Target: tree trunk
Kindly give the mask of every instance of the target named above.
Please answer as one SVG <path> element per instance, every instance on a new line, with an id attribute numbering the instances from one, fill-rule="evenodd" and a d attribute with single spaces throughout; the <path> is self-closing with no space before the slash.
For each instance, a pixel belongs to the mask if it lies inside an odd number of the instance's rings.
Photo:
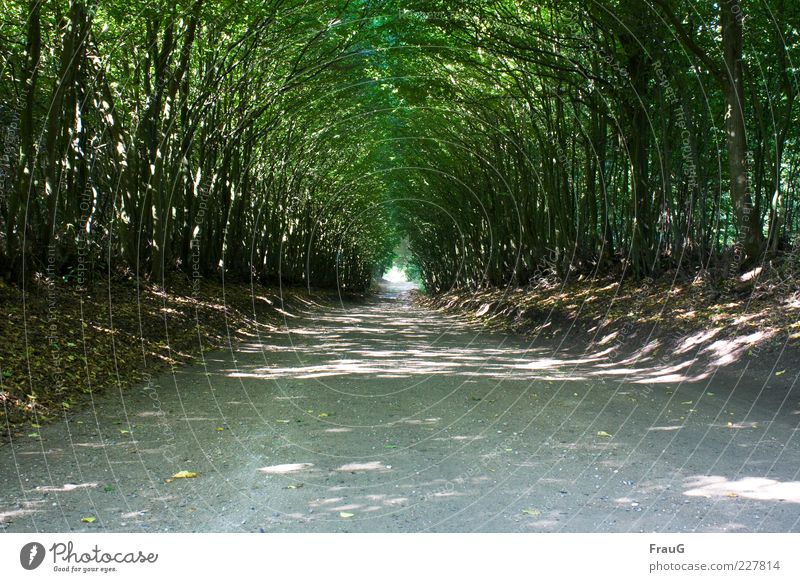
<path id="1" fill-rule="evenodd" d="M 19 219 L 18 214 L 22 202 L 32 198 L 30 189 L 34 188 L 35 156 L 34 139 L 35 133 L 33 116 L 36 100 L 36 90 L 41 52 L 41 32 L 40 15 L 41 1 L 31 0 L 29 4 L 29 12 L 26 36 L 26 58 L 22 78 L 26 80 L 25 101 L 20 122 L 20 155 L 17 170 L 17 187 L 12 190 L 8 205 L 6 229 L 8 260 L 6 277 L 10 280 L 20 282 L 25 275 L 24 261 L 25 249 L 20 249 L 20 242 L 24 237 L 27 221 Z"/>
<path id="2" fill-rule="evenodd" d="M 744 252 L 744 264 L 752 264 L 762 252 L 763 240 L 758 213 L 754 210 L 748 186 L 747 149 L 744 110 L 744 91 L 742 57 L 742 37 L 741 10 L 737 1 L 720 3 L 722 36 L 724 62 L 723 81 L 723 89 L 725 101 L 725 126 L 727 143 L 731 201 L 739 231 L 739 242 Z"/>

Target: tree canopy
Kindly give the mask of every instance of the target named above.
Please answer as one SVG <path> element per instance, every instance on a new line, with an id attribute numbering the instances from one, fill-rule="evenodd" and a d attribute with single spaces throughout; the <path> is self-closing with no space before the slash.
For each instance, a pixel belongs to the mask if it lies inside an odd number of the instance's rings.
<path id="1" fill-rule="evenodd" d="M 712 268 L 734 272 L 798 247 L 798 78 L 800 5 L 786 0 L 703 3 L 674 0 L 592 2 L 523 0 L 452 1 L 142 0 L 4 0 L 0 37 L 0 119 L 3 125 L 0 271 L 6 280 L 20 282 L 35 276 L 74 278 L 82 283 L 95 272 L 126 272 L 160 281 L 177 270 L 191 276 L 220 276 L 362 290 L 391 264 L 395 247 L 404 239 L 429 292 L 456 286 L 526 284 L 548 271 L 563 276 L 616 269 L 640 278 L 675 268 L 690 273 Z"/>

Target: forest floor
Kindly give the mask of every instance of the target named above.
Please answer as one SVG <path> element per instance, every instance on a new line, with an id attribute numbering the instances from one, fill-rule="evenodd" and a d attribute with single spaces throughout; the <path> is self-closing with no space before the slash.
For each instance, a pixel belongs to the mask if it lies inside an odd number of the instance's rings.
<path id="1" fill-rule="evenodd" d="M 800 400 L 793 304 L 783 305 L 782 316 L 751 323 L 748 309 L 736 308 L 742 330 L 715 332 L 704 317 L 705 304 L 696 307 L 697 318 L 688 317 L 683 341 L 669 324 L 667 335 L 649 333 L 644 305 L 651 290 L 620 289 L 623 317 L 600 326 L 587 317 L 573 326 L 568 312 L 544 321 L 533 307 L 526 317 L 506 317 L 516 309 L 485 296 L 438 299 L 460 313 L 420 306 L 408 288 L 387 288 L 373 299 L 347 304 L 301 301 L 282 311 L 280 324 L 245 332 L 228 349 L 205 352 L 196 362 L 150 377 L 126 390 L 110 390 L 30 434 L 15 435 L 0 450 L 0 527 L 10 531 L 247 531 L 251 532 L 440 531 L 586 532 L 601 531 L 800 531 Z M 498 305 L 506 320 L 467 321 L 464 309 L 488 318 Z M 505 327 L 515 319 L 527 334 L 508 333 Z M 626 314 L 643 309 L 634 322 Z"/>
<path id="2" fill-rule="evenodd" d="M 699 348 L 700 353 L 717 352 L 726 354 L 723 363 L 735 362 L 743 353 L 756 354 L 766 349 L 800 348 L 800 265 L 784 264 L 778 269 L 772 269 L 748 280 L 748 275 L 732 278 L 697 277 L 689 280 L 674 273 L 666 273 L 657 279 L 619 281 L 619 277 L 589 278 L 574 278 L 566 282 L 541 280 L 537 286 L 523 289 L 517 287 L 456 290 L 434 296 L 417 295 L 415 299 L 422 306 L 458 313 L 488 328 L 535 337 L 580 339 L 613 353 L 624 352 L 636 347 L 641 354 L 680 353 Z"/>
<path id="3" fill-rule="evenodd" d="M 229 347 L 247 335 L 277 329 L 282 325 L 286 311 L 299 306 L 312 306 L 330 301 L 332 293 L 292 288 L 259 288 L 256 292 L 247 284 L 219 284 L 202 278 L 191 282 L 188 278 L 175 276 L 168 281 L 166 288 L 133 279 L 100 280 L 87 288 L 59 280 L 34 281 L 26 291 L 0 282 L 0 307 L 5 322 L 0 331 L 0 444 L 12 434 L 37 438 L 39 427 L 47 422 L 64 419 L 76 405 L 80 408 L 108 390 L 122 390 L 175 367 L 196 360 L 206 352 Z"/>

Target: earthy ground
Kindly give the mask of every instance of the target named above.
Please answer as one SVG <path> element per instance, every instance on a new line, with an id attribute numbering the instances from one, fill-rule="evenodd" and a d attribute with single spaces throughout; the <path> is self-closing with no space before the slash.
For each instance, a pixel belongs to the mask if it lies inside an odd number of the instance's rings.
<path id="1" fill-rule="evenodd" d="M 679 531 L 800 531 L 800 399 L 797 356 L 789 338 L 767 344 L 749 334 L 710 336 L 695 333 L 655 343 L 640 327 L 575 331 L 525 337 L 466 322 L 462 316 L 415 305 L 406 289 L 387 289 L 371 301 L 334 307 L 300 303 L 284 313 L 280 325 L 255 331 L 232 349 L 205 353 L 200 362 L 149 378 L 127 390 L 109 390 L 62 419 L 39 426 L 35 436 L 16 434 L 0 451 L 0 526 L 10 531 L 369 531 L 508 531 L 512 532 Z"/>
<path id="2" fill-rule="evenodd" d="M 255 291 L 249 284 L 235 283 L 224 285 L 204 279 L 189 280 L 184 276 L 176 275 L 168 281 L 166 288 L 132 278 L 97 279 L 93 284 L 80 287 L 75 283 L 57 279 L 33 281 L 25 290 L 0 283 L 0 308 L 4 322 L 0 329 L 0 444 L 11 434 L 35 438 L 41 425 L 61 419 L 110 390 L 118 391 L 182 364 L 193 361 L 204 352 L 229 346 L 245 334 L 278 329 L 282 322 L 284 309 L 329 302 L 331 293 L 298 289 L 258 287 Z"/>

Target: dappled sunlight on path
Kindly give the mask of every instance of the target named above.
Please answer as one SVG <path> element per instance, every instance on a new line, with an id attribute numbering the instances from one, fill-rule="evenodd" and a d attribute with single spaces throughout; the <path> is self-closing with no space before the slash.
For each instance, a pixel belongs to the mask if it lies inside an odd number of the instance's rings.
<path id="1" fill-rule="evenodd" d="M 374 299 L 327 309 L 316 306 L 286 314 L 283 329 L 243 337 L 235 351 L 208 354 L 202 364 L 179 369 L 137 390 L 97 398 L 93 410 L 78 414 L 66 424 L 41 427 L 41 443 L 24 440 L 2 450 L 3 490 L 0 499 L 0 523 L 14 531 L 74 529 L 84 514 L 97 515 L 99 527 L 120 531 L 790 531 L 800 524 L 798 488 L 798 406 L 791 374 L 755 378 L 734 367 L 719 367 L 713 353 L 701 351 L 718 340 L 711 334 L 687 343 L 687 350 L 664 357 L 653 342 L 622 352 L 612 340 L 522 338 L 489 331 L 454 316 L 413 307 L 406 290 L 389 289 Z M 720 356 L 747 345 L 746 340 L 716 347 Z"/>

